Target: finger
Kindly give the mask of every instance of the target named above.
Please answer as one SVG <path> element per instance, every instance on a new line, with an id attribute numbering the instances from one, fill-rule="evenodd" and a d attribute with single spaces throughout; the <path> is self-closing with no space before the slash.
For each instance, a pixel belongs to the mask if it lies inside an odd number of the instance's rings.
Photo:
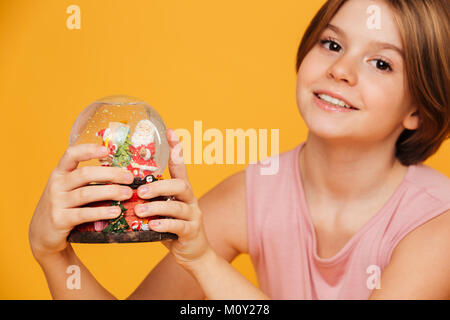
<path id="1" fill-rule="evenodd" d="M 185 167 L 183 154 L 182 145 L 178 137 L 173 129 L 168 129 L 166 132 L 167 139 L 170 147 L 170 155 L 168 163 L 169 173 L 172 178 L 177 178 L 185 180 L 189 184 L 186 167 Z"/>
<path id="2" fill-rule="evenodd" d="M 127 199 L 131 198 L 133 192 L 131 188 L 127 186 L 113 185 L 92 185 L 79 188 L 69 192 L 65 193 L 64 197 L 64 201 L 65 207 L 70 208 L 77 207 L 94 202 L 108 200 L 123 201 Z"/>
<path id="3" fill-rule="evenodd" d="M 168 179 L 166 180 L 161 180 L 146 184 L 138 188 L 138 196 L 143 199 L 147 199 L 154 198 L 158 196 L 175 196 L 179 200 L 185 202 L 189 204 L 194 203 L 196 200 L 191 188 L 186 182 L 185 180 L 179 179 Z"/>
<path id="4" fill-rule="evenodd" d="M 187 221 L 175 219 L 155 219 L 150 221 L 148 225 L 152 230 L 160 232 L 168 232 L 176 234 L 180 237 L 187 237 L 193 233 L 194 229 L 194 223 L 190 221 Z"/>
<path id="5" fill-rule="evenodd" d="M 173 240 L 171 239 L 167 239 L 169 240 L 165 240 L 161 241 L 161 242 L 166 248 L 170 250 L 171 248 L 171 244 L 172 246 Z"/>
<path id="6" fill-rule="evenodd" d="M 65 228 L 72 228 L 82 223 L 113 219 L 117 217 L 121 214 L 121 208 L 118 206 L 104 206 L 102 207 L 88 207 L 67 209 L 61 212 L 59 224 Z"/>
<path id="7" fill-rule="evenodd" d="M 66 187 L 66 191 L 72 190 L 79 187 L 84 186 L 90 183 L 95 182 L 108 182 L 120 184 L 131 184 L 134 178 L 131 172 L 123 168 L 116 167 L 90 166 L 80 168 L 76 169 L 68 174 L 65 180 Z"/>
<path id="8" fill-rule="evenodd" d="M 155 201 L 150 203 L 140 204 L 136 205 L 134 209 L 137 216 L 142 217 L 146 217 L 158 215 L 159 216 L 166 216 L 171 217 L 182 220 L 190 220 L 193 218 L 193 214 L 192 210 L 190 206 L 183 202 L 177 201 Z"/>
<path id="9" fill-rule="evenodd" d="M 103 158 L 108 155 L 108 151 L 105 147 L 94 144 L 80 144 L 67 148 L 64 154 L 57 165 L 56 170 L 62 172 L 69 172 L 77 168 L 79 162 L 99 158 Z"/>

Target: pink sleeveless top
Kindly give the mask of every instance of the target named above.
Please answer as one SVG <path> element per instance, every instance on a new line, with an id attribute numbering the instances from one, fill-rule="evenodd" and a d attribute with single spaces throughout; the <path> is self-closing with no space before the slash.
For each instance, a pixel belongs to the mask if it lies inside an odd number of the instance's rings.
<path id="1" fill-rule="evenodd" d="M 249 253 L 257 274 L 260 289 L 272 299 L 368 299 L 372 291 L 382 284 L 378 282 L 381 271 L 388 265 L 392 252 L 401 239 L 420 225 L 450 209 L 450 178 L 423 164 L 409 167 L 403 180 L 381 210 L 372 217 L 346 244 L 335 256 L 326 259 L 318 257 L 314 227 L 307 208 L 298 165 L 298 155 L 304 143 L 293 149 L 279 155 L 279 168 L 277 174 L 263 176 L 261 168 L 266 166 L 260 163 L 249 165 L 246 169 L 248 239 Z"/>

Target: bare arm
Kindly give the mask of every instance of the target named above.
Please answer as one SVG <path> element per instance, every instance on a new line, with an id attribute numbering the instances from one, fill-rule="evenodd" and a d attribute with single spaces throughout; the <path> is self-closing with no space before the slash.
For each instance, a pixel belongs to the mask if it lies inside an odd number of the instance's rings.
<path id="1" fill-rule="evenodd" d="M 413 231 L 400 241 L 393 253 L 390 264 L 383 270 L 381 277 L 381 289 L 374 289 L 370 299 L 418 299 L 422 300 L 427 299 L 450 299 L 450 223 L 450 211 L 447 212 L 425 223 Z"/>
<path id="2" fill-rule="evenodd" d="M 235 269 L 224 259 L 215 252 L 211 250 L 208 255 L 205 255 L 202 259 L 197 261 L 195 266 L 191 266 L 188 270 L 192 273 L 199 283 L 208 299 L 223 300 L 266 300 L 270 298 L 257 288 Z"/>
<path id="3" fill-rule="evenodd" d="M 213 256 L 215 263 L 207 268 L 216 276 L 223 273 L 218 270 L 214 264 L 227 265 L 225 269 L 235 274 L 230 276 L 239 278 L 243 277 L 229 264 L 238 254 L 247 252 L 246 198 L 245 193 L 245 172 L 241 171 L 227 178 L 199 199 L 199 206 L 203 214 L 203 218 L 206 235 L 213 250 L 217 253 L 217 257 Z M 164 259 L 153 269 L 137 289 L 132 293 L 128 299 L 201 299 L 205 298 L 205 293 L 196 278 L 176 262 L 169 252 Z M 228 277 L 219 279 L 224 284 Z M 246 285 L 250 283 L 244 278 Z"/>
<path id="4" fill-rule="evenodd" d="M 70 300 L 84 299 L 89 300 L 106 300 L 117 299 L 103 287 L 98 282 L 78 258 L 69 244 L 63 251 L 40 258 L 38 261 L 44 272 L 53 299 Z M 70 276 L 75 276 L 75 272 L 79 273 L 79 278 L 80 284 L 79 288 L 72 288 L 66 284 Z M 79 271 L 68 273 L 70 266 L 75 266 L 79 268 Z"/>
<path id="5" fill-rule="evenodd" d="M 72 248 L 66 240 L 70 232 L 76 225 L 86 222 L 116 218 L 120 213 L 120 208 L 116 206 L 108 206 L 92 208 L 82 206 L 88 203 L 110 199 L 119 201 L 130 198 L 132 194 L 130 187 L 117 185 L 87 186 L 91 181 L 121 183 L 126 184 L 131 182 L 133 178 L 131 174 L 119 168 L 93 167 L 77 168 L 79 161 L 105 157 L 107 151 L 95 145 L 84 144 L 68 148 L 50 177 L 31 220 L 29 231 L 29 240 L 32 253 L 42 268 L 46 277 L 50 291 L 54 299 L 108 299 L 115 298 L 99 284 L 76 256 Z M 66 273 L 69 266 L 79 267 L 81 283 L 81 289 L 69 289 L 66 284 L 66 280 L 71 275 Z"/>

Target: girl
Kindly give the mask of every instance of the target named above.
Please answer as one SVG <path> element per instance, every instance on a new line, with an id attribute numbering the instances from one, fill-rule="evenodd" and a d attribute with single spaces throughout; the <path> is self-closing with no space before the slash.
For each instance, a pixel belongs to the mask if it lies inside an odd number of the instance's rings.
<path id="1" fill-rule="evenodd" d="M 273 175 L 260 175 L 261 163 L 249 165 L 247 169 L 228 178 L 198 200 L 194 197 L 184 164 L 172 157 L 169 168 L 172 179 L 159 181 L 140 187 L 139 196 L 145 199 L 163 195 L 174 195 L 177 200 L 170 202 L 153 202 L 140 207 L 139 216 L 166 215 L 176 219 L 152 220 L 152 230 L 177 233 L 179 240 L 164 242 L 171 252 L 153 270 L 129 298 L 134 299 L 266 299 L 449 299 L 450 292 L 450 178 L 421 163 L 436 151 L 449 134 L 450 113 L 449 108 L 449 5 L 447 0 L 329 0 L 317 13 L 302 39 L 297 56 L 297 100 L 300 113 L 309 129 L 307 140 L 294 149 L 279 155 L 279 171 Z M 109 181 L 117 183 L 130 183 L 132 178 L 117 168 L 76 168 L 79 161 L 103 157 L 107 152 L 92 144 L 69 147 L 52 174 L 34 214 L 30 227 L 30 241 L 33 254 L 42 267 L 54 298 L 115 298 L 91 276 L 65 240 L 71 229 L 82 222 L 113 218 L 119 214 L 104 208 L 93 211 L 80 205 L 105 199 L 124 200 L 131 196 L 130 188 L 117 185 L 99 187 L 97 193 L 85 193 L 85 185 L 92 181 Z M 256 288 L 228 263 L 241 252 L 250 254 L 258 275 L 260 289 Z M 82 281 L 81 290 L 67 290 L 65 286 L 66 269 L 71 263 L 81 267 Z M 175 151 L 178 140 L 173 131 L 167 130 L 169 144 Z M 372 17 L 367 12 L 379 12 L 380 23 L 367 23 Z"/>

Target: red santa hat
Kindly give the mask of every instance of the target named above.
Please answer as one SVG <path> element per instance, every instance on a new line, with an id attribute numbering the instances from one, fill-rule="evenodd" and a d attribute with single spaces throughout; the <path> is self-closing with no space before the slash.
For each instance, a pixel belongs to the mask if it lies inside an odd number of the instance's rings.
<path id="1" fill-rule="evenodd" d="M 97 132 L 96 135 L 97 136 L 104 138 L 103 137 L 106 130 L 106 129 L 107 128 L 103 129 Z"/>

